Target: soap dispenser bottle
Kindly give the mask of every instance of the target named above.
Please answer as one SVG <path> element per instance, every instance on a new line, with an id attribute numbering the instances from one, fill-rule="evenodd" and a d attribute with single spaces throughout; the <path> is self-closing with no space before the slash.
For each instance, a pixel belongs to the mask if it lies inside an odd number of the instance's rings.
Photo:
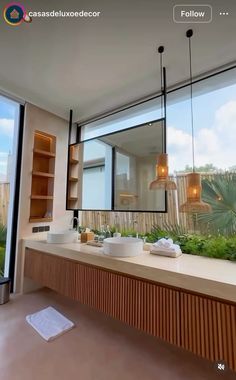
<path id="1" fill-rule="evenodd" d="M 110 238 L 111 237 L 111 233 L 109 225 L 107 225 L 106 228 L 105 236 L 106 238 Z"/>
<path id="2" fill-rule="evenodd" d="M 98 239 L 99 242 L 103 242 L 103 241 L 106 236 L 106 232 L 104 227 L 102 224 L 100 231 L 100 233 Z"/>

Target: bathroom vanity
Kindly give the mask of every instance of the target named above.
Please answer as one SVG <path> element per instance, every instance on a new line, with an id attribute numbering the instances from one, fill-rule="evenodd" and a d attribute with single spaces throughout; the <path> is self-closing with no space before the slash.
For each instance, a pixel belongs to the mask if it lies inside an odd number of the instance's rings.
<path id="1" fill-rule="evenodd" d="M 154 256 L 145 251 L 139 256 L 135 257 L 115 258 L 104 255 L 102 249 L 78 243 L 62 244 L 49 244 L 44 240 L 37 240 L 27 239 L 23 241 L 25 250 L 25 260 L 24 271 L 25 277 L 29 278 L 40 284 L 81 302 L 139 329 L 192 352 L 213 361 L 225 360 L 230 368 L 236 370 L 236 263 L 184 254 L 177 259 Z"/>

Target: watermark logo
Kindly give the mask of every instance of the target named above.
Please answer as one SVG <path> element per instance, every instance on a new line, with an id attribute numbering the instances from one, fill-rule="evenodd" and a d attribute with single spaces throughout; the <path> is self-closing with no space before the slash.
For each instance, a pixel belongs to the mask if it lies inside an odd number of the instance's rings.
<path id="1" fill-rule="evenodd" d="M 30 23 L 33 18 L 42 18 L 46 19 L 53 18 L 83 18 L 92 19 L 99 18 L 101 14 L 101 11 L 93 10 L 84 10 L 84 9 L 68 11 L 59 9 L 60 10 L 54 10 L 56 9 L 51 10 L 39 11 L 31 10 L 27 13 L 23 5 L 17 2 L 13 2 L 6 5 L 3 11 L 3 16 L 6 23 L 12 26 L 18 26 L 23 22 Z"/>
<path id="2" fill-rule="evenodd" d="M 23 22 L 31 22 L 32 20 L 30 16 L 27 13 L 23 5 L 19 3 L 13 2 L 6 5 L 3 11 L 3 16 L 6 22 L 7 23 L 12 26 L 17 26 L 21 24 Z"/>

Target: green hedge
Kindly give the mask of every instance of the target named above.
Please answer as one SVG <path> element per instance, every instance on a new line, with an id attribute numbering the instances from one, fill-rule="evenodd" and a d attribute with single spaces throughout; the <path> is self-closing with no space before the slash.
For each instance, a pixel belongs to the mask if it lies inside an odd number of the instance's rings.
<path id="1" fill-rule="evenodd" d="M 152 231 L 144 235 L 139 233 L 139 237 L 143 238 L 145 237 L 147 242 L 153 243 L 162 238 L 172 238 L 175 244 L 179 244 L 181 249 L 183 253 L 190 254 L 234 261 L 236 261 L 236 234 L 231 236 L 215 235 L 207 235 L 193 234 L 187 233 L 186 229 L 182 226 L 178 225 L 170 225 L 166 224 L 164 229 L 157 225 L 153 226 Z M 132 229 L 120 230 L 122 236 L 131 236 L 136 237 L 136 232 Z M 116 229 L 112 226 L 111 230 L 112 234 Z M 95 233 L 100 234 L 100 232 L 96 230 Z"/>
<path id="2" fill-rule="evenodd" d="M 5 254 L 5 248 L 4 246 L 0 246 L 0 276 L 3 276 L 4 272 L 4 268 Z"/>
<path id="3" fill-rule="evenodd" d="M 179 244 L 181 249 L 183 253 L 196 255 L 228 260 L 236 261 L 236 235 L 229 236 L 217 235 L 206 235 L 183 233 L 180 228 L 177 229 L 172 227 L 165 230 L 162 229 L 157 226 L 154 226 L 151 233 L 148 236 L 148 242 L 154 242 L 163 237 L 168 238 L 172 238 L 175 244 Z"/>

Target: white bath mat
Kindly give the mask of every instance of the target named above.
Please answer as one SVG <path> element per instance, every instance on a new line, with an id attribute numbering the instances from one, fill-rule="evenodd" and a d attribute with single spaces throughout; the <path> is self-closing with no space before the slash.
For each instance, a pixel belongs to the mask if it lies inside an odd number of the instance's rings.
<path id="1" fill-rule="evenodd" d="M 26 321 L 43 337 L 46 341 L 50 341 L 61 335 L 74 327 L 74 323 L 65 317 L 52 307 L 48 307 L 33 314 L 26 316 Z"/>

